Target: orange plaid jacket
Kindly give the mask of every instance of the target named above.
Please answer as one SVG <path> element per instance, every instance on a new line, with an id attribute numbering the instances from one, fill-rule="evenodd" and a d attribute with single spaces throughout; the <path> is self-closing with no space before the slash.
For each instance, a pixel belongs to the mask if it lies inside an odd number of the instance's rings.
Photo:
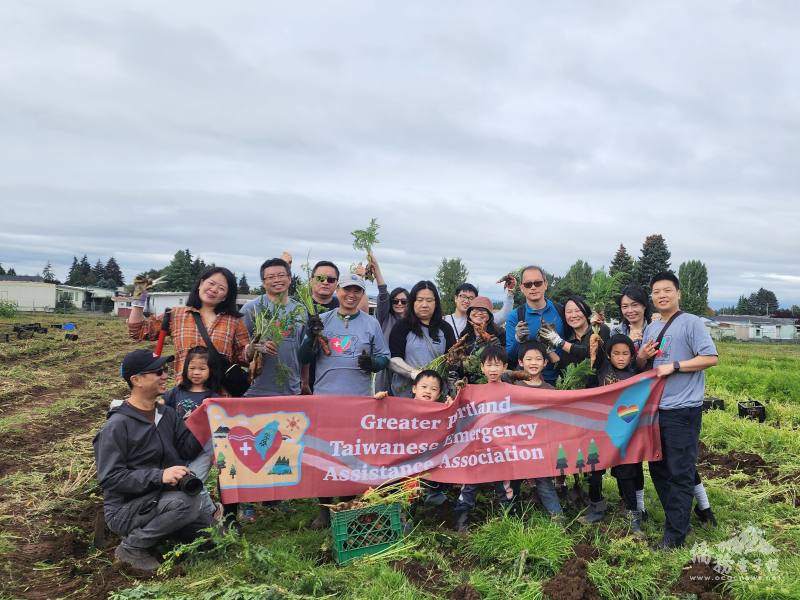
<path id="1" fill-rule="evenodd" d="M 217 351 L 231 361 L 247 366 L 248 362 L 245 355 L 245 347 L 249 341 L 247 329 L 241 318 L 218 314 L 212 325 L 207 327 L 208 333 Z M 191 312 L 199 312 L 192 307 L 176 307 L 171 310 L 170 333 L 175 350 L 175 370 L 176 384 L 181 382 L 185 357 L 192 348 L 206 345 L 199 332 Z M 138 323 L 128 323 L 129 336 L 137 341 L 147 340 L 154 341 L 158 339 L 163 316 L 163 315 L 149 317 Z"/>

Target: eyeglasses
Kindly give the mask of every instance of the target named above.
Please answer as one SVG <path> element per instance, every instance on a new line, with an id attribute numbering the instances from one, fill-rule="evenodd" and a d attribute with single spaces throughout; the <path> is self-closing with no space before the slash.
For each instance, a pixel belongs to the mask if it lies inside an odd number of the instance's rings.
<path id="1" fill-rule="evenodd" d="M 457 297 L 459 300 L 466 301 L 471 301 L 475 299 L 475 296 L 462 294 L 458 294 Z"/>
<path id="2" fill-rule="evenodd" d="M 285 274 L 277 274 L 269 276 L 263 278 L 264 281 L 272 281 L 282 279 L 288 279 L 290 275 L 283 273 Z"/>
<path id="3" fill-rule="evenodd" d="M 540 287 L 545 283 L 544 280 L 537 280 L 535 281 L 527 281 L 522 283 L 522 286 L 527 289 L 531 289 L 533 287 L 539 288 Z"/>
<path id="4" fill-rule="evenodd" d="M 394 299 L 392 302 L 392 304 L 397 305 L 405 305 L 408 303 L 407 299 Z"/>
<path id="5" fill-rule="evenodd" d="M 337 282 L 338 281 L 336 277 L 326 276 L 322 275 L 318 275 L 313 278 L 320 283 L 325 283 L 332 284 Z"/>

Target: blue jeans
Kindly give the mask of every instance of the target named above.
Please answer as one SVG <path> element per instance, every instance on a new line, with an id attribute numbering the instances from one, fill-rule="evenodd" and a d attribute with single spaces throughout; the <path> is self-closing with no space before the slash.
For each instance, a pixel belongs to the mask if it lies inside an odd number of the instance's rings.
<path id="1" fill-rule="evenodd" d="M 682 545 L 688 532 L 696 475 L 696 465 L 702 417 L 702 406 L 670 410 L 659 410 L 659 422 L 662 451 L 662 460 L 649 463 L 651 477 L 665 513 L 664 542 L 674 545 Z"/>
<path id="2" fill-rule="evenodd" d="M 558 515 L 563 513 L 555 486 L 551 477 L 545 477 L 543 478 L 536 478 L 532 480 L 536 485 L 537 493 L 545 508 L 551 515 Z"/>

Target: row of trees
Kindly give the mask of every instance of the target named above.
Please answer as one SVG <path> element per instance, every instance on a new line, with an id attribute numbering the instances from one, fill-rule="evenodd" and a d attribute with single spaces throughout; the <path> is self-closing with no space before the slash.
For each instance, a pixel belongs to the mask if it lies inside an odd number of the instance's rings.
<path id="1" fill-rule="evenodd" d="M 164 277 L 163 281 L 153 289 L 157 291 L 187 291 L 191 290 L 198 278 L 207 268 L 214 267 L 214 263 L 206 263 L 200 256 L 194 257 L 189 248 L 177 251 L 168 265 L 160 270 L 152 269 L 142 274 L 154 279 Z M 251 289 L 244 273 L 238 280 L 237 290 L 239 294 L 263 293 L 263 287 Z"/>
<path id="2" fill-rule="evenodd" d="M 2 265 L 2 263 L 0 263 L 0 275 L 3 275 L 16 276 L 17 274 L 14 268 L 10 267 L 7 271 Z"/>
<path id="3" fill-rule="evenodd" d="M 779 302 L 774 292 L 760 287 L 757 291 L 752 293 L 748 296 L 743 295 L 739 297 L 737 304 L 734 306 L 725 307 L 719 310 L 719 314 L 736 315 L 768 315 L 777 317 L 792 318 L 800 318 L 800 306 L 795 305 L 788 309 L 779 310 Z"/>
<path id="4" fill-rule="evenodd" d="M 86 254 L 79 260 L 74 255 L 72 264 L 68 272 L 66 284 L 77 286 L 95 286 L 109 289 L 113 289 L 124 284 L 124 279 L 120 268 L 113 255 L 104 263 L 99 257 L 93 267 L 90 263 Z M 47 281 L 56 282 L 52 272 L 52 267 L 49 261 L 41 275 Z"/>
<path id="5" fill-rule="evenodd" d="M 670 270 L 671 255 L 663 235 L 655 234 L 647 237 L 643 243 L 639 257 L 635 260 L 621 243 L 611 262 L 608 273 L 619 281 L 619 289 L 632 284 L 639 285 L 649 290 L 650 279 L 657 273 Z M 677 274 L 681 282 L 683 310 L 699 315 L 708 313 L 708 274 L 706 266 L 700 260 L 691 260 L 680 264 Z M 546 272 L 549 284 L 549 297 L 562 304 L 570 295 L 588 296 L 592 279 L 597 273 L 586 260 L 577 260 L 562 277 Z M 468 271 L 460 258 L 443 258 L 437 271 L 436 282 L 442 299 L 443 311 L 447 313 L 454 311 L 453 297 L 455 289 L 468 279 Z M 515 304 L 520 304 L 525 301 L 519 288 L 516 293 Z M 613 309 L 608 316 L 619 317 Z"/>

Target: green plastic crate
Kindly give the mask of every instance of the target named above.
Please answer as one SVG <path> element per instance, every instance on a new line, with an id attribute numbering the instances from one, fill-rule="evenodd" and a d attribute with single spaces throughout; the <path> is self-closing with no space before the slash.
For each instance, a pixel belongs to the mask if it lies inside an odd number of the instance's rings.
<path id="1" fill-rule="evenodd" d="M 385 549 L 403 538 L 403 527 L 401 519 L 401 506 L 398 502 L 391 504 L 381 504 L 368 507 L 340 511 L 331 513 L 331 527 L 333 539 L 333 553 L 337 564 L 344 564 L 358 557 L 377 553 Z"/>

